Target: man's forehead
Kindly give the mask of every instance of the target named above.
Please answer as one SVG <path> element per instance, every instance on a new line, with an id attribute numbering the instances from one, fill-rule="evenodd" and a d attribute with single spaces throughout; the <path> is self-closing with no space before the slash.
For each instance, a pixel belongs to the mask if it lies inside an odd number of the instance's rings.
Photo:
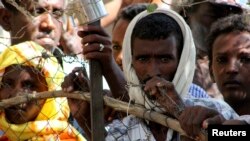
<path id="1" fill-rule="evenodd" d="M 21 2 L 25 5 L 40 6 L 45 7 L 49 5 L 53 5 L 59 7 L 64 7 L 65 5 L 65 1 L 67 0 L 21 0 Z"/>

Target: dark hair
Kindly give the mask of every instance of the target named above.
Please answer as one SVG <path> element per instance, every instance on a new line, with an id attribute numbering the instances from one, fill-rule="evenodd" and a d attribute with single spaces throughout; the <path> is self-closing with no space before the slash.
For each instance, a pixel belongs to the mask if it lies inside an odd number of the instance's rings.
<path id="1" fill-rule="evenodd" d="M 174 35 L 177 40 L 177 47 L 179 58 L 181 54 L 183 47 L 183 37 L 181 29 L 177 22 L 174 19 L 167 15 L 162 13 L 153 13 L 155 14 L 151 14 L 143 18 L 137 23 L 136 24 L 133 31 L 131 39 L 132 43 L 133 43 L 135 38 L 150 40 L 156 40 L 165 39 L 170 36 L 173 35 Z"/>
<path id="2" fill-rule="evenodd" d="M 116 27 L 115 26 L 118 21 L 118 20 L 123 19 L 129 21 L 130 21 L 137 15 L 148 8 L 146 7 L 150 4 L 146 3 L 136 3 L 138 4 L 133 4 L 123 8 L 120 12 L 118 16 L 114 22 L 114 26 L 112 27 Z"/>
<path id="3" fill-rule="evenodd" d="M 234 32 L 241 32 L 245 31 L 250 33 L 250 15 L 246 14 L 242 14 L 240 15 L 231 15 L 231 16 L 220 19 L 213 24 L 211 28 L 210 32 L 207 38 L 208 51 L 208 55 L 210 62 L 209 66 L 211 66 L 212 60 L 212 56 L 213 46 L 214 42 L 218 37 L 219 36 L 223 34 L 226 34 Z"/>
<path id="4" fill-rule="evenodd" d="M 15 12 L 19 11 L 15 8 L 17 7 L 15 7 L 11 4 L 10 4 L 5 0 L 1 0 L 5 8 L 9 10 L 10 11 Z M 21 0 L 14 0 L 19 6 L 21 4 Z"/>

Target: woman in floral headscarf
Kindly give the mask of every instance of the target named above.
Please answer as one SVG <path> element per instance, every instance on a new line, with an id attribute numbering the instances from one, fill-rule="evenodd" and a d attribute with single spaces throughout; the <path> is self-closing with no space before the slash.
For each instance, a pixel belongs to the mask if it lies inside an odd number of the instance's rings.
<path id="1" fill-rule="evenodd" d="M 1 79 L 0 96 L 1 100 L 17 96 L 21 93 L 30 93 L 46 91 L 60 90 L 60 85 L 64 78 L 64 74 L 61 67 L 55 57 L 54 57 L 42 47 L 32 42 L 25 42 L 9 47 L 0 54 L 0 81 Z M 8 140 L 12 141 L 21 140 L 32 140 L 57 141 L 72 140 L 80 141 L 85 140 L 77 130 L 68 123 L 68 119 L 70 111 L 68 105 L 67 98 L 48 98 L 50 99 L 31 101 L 18 105 L 9 107 L 0 112 L 0 127 L 4 134 L 0 139 L 1 140 Z"/>

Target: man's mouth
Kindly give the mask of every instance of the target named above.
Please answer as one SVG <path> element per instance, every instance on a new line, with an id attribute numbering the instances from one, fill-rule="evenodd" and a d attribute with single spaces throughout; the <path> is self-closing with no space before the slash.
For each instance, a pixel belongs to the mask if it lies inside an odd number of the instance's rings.
<path id="1" fill-rule="evenodd" d="M 21 103 L 21 104 L 7 108 L 11 111 L 16 111 L 17 110 L 22 111 L 26 111 L 26 110 L 28 106 L 28 104 L 26 103 Z"/>
<path id="2" fill-rule="evenodd" d="M 227 81 L 223 84 L 224 86 L 225 87 L 231 89 L 237 88 L 241 87 L 241 83 L 239 81 L 235 80 L 230 80 L 232 81 Z"/>
<path id="3" fill-rule="evenodd" d="M 39 40 L 46 44 L 47 43 L 48 44 L 49 43 L 53 43 L 54 42 L 53 38 L 45 36 L 37 39 Z"/>

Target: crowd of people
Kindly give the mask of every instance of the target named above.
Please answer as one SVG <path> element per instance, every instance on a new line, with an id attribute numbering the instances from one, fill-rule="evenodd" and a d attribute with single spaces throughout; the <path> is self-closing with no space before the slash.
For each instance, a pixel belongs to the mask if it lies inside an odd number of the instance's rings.
<path id="1" fill-rule="evenodd" d="M 247 4 L 236 1 L 214 0 L 176 0 L 172 1 L 150 0 L 116 0 L 106 5 L 107 11 L 111 14 L 101 20 L 101 26 L 85 25 L 79 25 L 72 27 L 69 20 L 63 20 L 67 0 L 42 0 L 34 2 L 33 0 L 0 0 L 0 26 L 10 34 L 10 46 L 5 46 L 0 55 L 0 100 L 8 99 L 27 93 L 31 93 L 62 90 L 66 92 L 82 91 L 89 92 L 91 81 L 88 74 L 88 60 L 95 60 L 99 62 L 102 74 L 109 86 L 103 90 L 103 94 L 128 103 L 128 108 L 132 104 L 141 106 L 147 110 L 163 114 L 179 121 L 181 128 L 186 132 L 185 137 L 172 129 L 154 122 L 139 118 L 134 115 L 122 114 L 109 107 L 104 106 L 106 126 L 105 141 L 120 140 L 179 141 L 199 140 L 198 136 L 202 130 L 206 130 L 208 125 L 217 124 L 239 125 L 250 124 L 250 112 L 247 106 L 250 102 L 248 94 L 248 77 L 250 58 L 250 17 Z M 90 103 L 86 101 L 62 97 L 56 97 L 47 99 L 33 100 L 10 107 L 0 111 L 0 140 L 12 141 L 19 140 L 91 140 L 91 124 Z M 104 28 L 111 23 L 114 25 L 110 34 Z M 149 12 L 147 9 L 154 3 L 159 6 Z M 111 5 L 119 5 L 119 9 L 112 9 Z M 5 39 L 0 44 L 5 45 Z"/>

